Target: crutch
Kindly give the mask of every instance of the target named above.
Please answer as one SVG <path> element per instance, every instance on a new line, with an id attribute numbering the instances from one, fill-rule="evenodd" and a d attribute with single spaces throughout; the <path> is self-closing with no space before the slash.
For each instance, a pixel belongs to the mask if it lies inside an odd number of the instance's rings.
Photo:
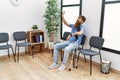
<path id="1" fill-rule="evenodd" d="M 78 53 L 78 43 L 77 45 L 78 41 L 76 41 L 75 44 L 75 46 L 73 50 L 72 51 L 72 57 L 70 63 L 69 71 L 71 71 L 72 66 L 74 68 L 76 65 L 77 67 L 76 63 L 77 59 L 76 58 L 78 54 L 77 51 Z"/>

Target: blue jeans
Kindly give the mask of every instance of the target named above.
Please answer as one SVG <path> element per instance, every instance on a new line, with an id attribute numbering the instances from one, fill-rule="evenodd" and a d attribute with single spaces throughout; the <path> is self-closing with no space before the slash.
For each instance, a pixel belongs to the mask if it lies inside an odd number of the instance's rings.
<path id="1" fill-rule="evenodd" d="M 57 63 L 58 63 L 58 51 L 62 49 L 64 49 L 64 55 L 62 63 L 63 64 L 67 65 L 66 64 L 67 60 L 69 56 L 70 50 L 71 52 L 74 48 L 75 50 L 75 43 L 71 42 L 71 43 L 68 41 L 63 41 L 65 42 L 58 43 L 54 45 L 54 62 Z"/>

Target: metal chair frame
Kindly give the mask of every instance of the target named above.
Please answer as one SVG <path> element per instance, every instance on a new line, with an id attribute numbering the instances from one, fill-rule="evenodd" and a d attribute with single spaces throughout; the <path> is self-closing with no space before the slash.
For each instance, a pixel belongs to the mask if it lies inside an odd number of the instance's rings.
<path id="1" fill-rule="evenodd" d="M 19 63 L 19 48 L 21 47 L 25 47 L 25 52 L 27 55 L 27 46 L 31 46 L 31 43 L 30 43 L 26 41 L 27 37 L 27 35 L 25 31 L 16 31 L 18 32 L 14 32 L 13 35 L 15 42 L 16 40 L 15 49 L 15 54 L 16 56 L 16 51 L 18 46 L 18 53 L 17 60 Z M 33 55 L 33 54 L 32 53 L 32 55 Z M 33 57 L 34 59 L 34 56 Z"/>
<path id="2" fill-rule="evenodd" d="M 8 51 L 8 57 L 10 57 L 9 50 L 11 48 L 13 55 L 15 63 L 16 61 L 15 56 L 12 45 L 8 43 L 9 39 L 9 34 L 5 32 L 4 33 L 0 33 L 0 41 L 1 45 L 0 46 L 0 50 L 4 50 L 7 49 Z"/>
<path id="3" fill-rule="evenodd" d="M 104 38 L 98 37 L 98 36 L 91 36 L 90 40 L 89 41 L 90 48 L 89 49 L 82 49 L 82 50 L 81 49 L 79 53 L 83 54 L 83 55 L 90 56 L 90 75 L 92 75 L 92 57 L 98 55 L 100 56 L 100 63 L 102 61 L 101 52 L 100 52 L 102 48 L 104 42 Z M 91 48 L 95 48 L 98 49 L 98 51 L 93 50 Z M 78 61 L 77 61 L 77 64 L 78 64 Z M 79 57 L 79 55 L 78 56 Z M 78 59 L 77 59 L 78 60 Z"/>

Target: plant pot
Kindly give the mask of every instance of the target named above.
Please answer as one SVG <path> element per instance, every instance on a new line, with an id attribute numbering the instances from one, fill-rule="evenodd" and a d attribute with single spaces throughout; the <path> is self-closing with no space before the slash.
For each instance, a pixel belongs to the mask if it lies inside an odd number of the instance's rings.
<path id="1" fill-rule="evenodd" d="M 50 35 L 49 37 L 49 41 L 52 42 L 54 42 L 54 35 Z"/>

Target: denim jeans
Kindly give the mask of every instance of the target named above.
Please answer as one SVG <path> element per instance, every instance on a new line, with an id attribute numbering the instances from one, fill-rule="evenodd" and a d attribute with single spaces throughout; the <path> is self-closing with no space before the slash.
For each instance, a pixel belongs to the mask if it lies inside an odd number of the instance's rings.
<path id="1" fill-rule="evenodd" d="M 67 41 L 63 41 L 65 42 L 58 43 L 54 45 L 54 62 L 57 63 L 58 63 L 58 51 L 62 49 L 64 49 L 64 55 L 62 63 L 63 64 L 67 65 L 66 64 L 67 60 L 69 56 L 70 50 L 71 52 L 74 48 L 75 50 L 76 45 L 75 47 L 75 43 Z"/>

